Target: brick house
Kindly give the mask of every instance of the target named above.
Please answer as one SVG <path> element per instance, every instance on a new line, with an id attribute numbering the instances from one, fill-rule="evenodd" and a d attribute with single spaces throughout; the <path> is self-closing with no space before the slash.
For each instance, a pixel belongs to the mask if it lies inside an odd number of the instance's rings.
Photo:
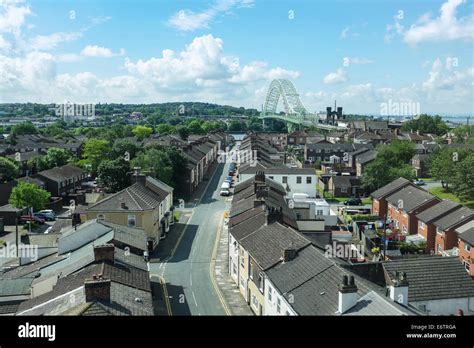
<path id="1" fill-rule="evenodd" d="M 433 222 L 449 214 L 457 209 L 461 208 L 461 205 L 452 201 L 448 200 L 444 200 L 439 203 L 429 208 L 422 212 L 417 215 L 418 223 L 418 229 L 417 233 L 425 239 L 427 243 L 427 247 L 426 249 L 428 252 L 435 251 L 436 232 L 436 228 Z"/>
<path id="2" fill-rule="evenodd" d="M 437 220 L 433 223 L 436 228 L 436 241 L 435 239 L 436 247 L 435 252 L 441 255 L 443 251 L 449 250 L 453 248 L 458 246 L 458 237 L 455 230 L 470 221 L 474 220 L 474 211 L 466 207 L 462 207 L 455 210 L 449 214 Z"/>
<path id="3" fill-rule="evenodd" d="M 474 223 L 472 222 L 465 225 L 455 230 L 458 234 L 459 254 L 460 260 L 471 277 L 474 277 L 474 268 L 472 265 L 474 258 Z M 468 226 L 468 229 L 464 229 L 464 226 Z"/>
<path id="4" fill-rule="evenodd" d="M 69 193 L 73 193 L 76 189 L 81 188 L 81 183 L 87 180 L 88 176 L 85 170 L 73 165 L 68 164 L 37 173 L 36 177 L 45 183 L 47 192 L 48 191 L 54 196 L 63 196 Z"/>
<path id="5" fill-rule="evenodd" d="M 410 181 L 404 178 L 400 177 L 392 182 L 378 189 L 371 194 L 372 199 L 373 197 L 372 206 L 372 210 L 374 215 L 378 215 L 380 217 L 384 217 L 387 212 L 387 203 L 386 198 L 390 195 L 399 190 L 409 185 L 414 186 Z"/>
<path id="6" fill-rule="evenodd" d="M 388 216 L 393 222 L 395 228 L 399 230 L 404 234 L 411 234 L 409 235 L 417 234 L 418 224 L 418 220 L 416 215 L 438 203 L 440 201 L 437 197 L 422 189 L 412 186 L 408 186 L 394 193 L 386 198 L 388 204 L 387 208 Z"/>

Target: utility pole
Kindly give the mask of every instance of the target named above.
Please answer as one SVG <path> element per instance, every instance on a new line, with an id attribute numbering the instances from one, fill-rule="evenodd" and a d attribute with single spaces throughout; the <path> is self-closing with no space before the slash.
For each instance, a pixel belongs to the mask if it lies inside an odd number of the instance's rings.
<path id="1" fill-rule="evenodd" d="M 387 238 L 386 230 L 387 214 L 387 212 L 384 216 L 384 224 L 383 231 L 384 229 L 383 246 L 383 261 L 385 260 L 386 250 L 386 236 Z"/>

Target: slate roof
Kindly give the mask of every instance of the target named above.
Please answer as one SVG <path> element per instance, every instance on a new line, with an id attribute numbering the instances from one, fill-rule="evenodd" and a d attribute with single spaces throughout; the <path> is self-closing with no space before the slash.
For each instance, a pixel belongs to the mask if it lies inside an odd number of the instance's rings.
<path id="1" fill-rule="evenodd" d="M 357 156 L 356 161 L 358 163 L 363 163 L 361 164 L 367 163 L 371 161 L 376 159 L 377 155 L 377 152 L 373 150 L 369 150 Z"/>
<path id="2" fill-rule="evenodd" d="M 16 279 L 0 279 L 0 297 L 5 296 L 11 296 L 30 295 L 31 289 L 31 285 L 34 279 L 35 278 L 20 278 Z"/>
<path id="3" fill-rule="evenodd" d="M 401 177 L 397 179 L 386 185 L 371 193 L 371 196 L 376 199 L 384 198 L 386 196 L 406 186 L 411 184 L 410 181 L 404 178 Z"/>
<path id="4" fill-rule="evenodd" d="M 262 205 L 252 209 L 248 210 L 241 213 L 237 215 L 230 217 L 228 225 L 230 227 L 232 227 L 253 217 L 265 211 L 265 207 L 266 206 Z"/>
<path id="5" fill-rule="evenodd" d="M 236 202 L 233 202 L 231 207 L 230 216 L 232 217 L 242 213 L 253 208 L 254 207 L 255 195 L 253 195 L 249 197 Z"/>
<path id="6" fill-rule="evenodd" d="M 298 251 L 296 257 L 289 262 L 281 263 L 266 271 L 266 273 L 279 292 L 283 294 L 297 287 L 335 264 L 329 260 L 313 246 L 311 245 Z"/>
<path id="7" fill-rule="evenodd" d="M 464 221 L 468 222 L 467 221 L 474 218 L 474 211 L 466 207 L 462 207 L 452 212 L 433 222 L 434 225 L 441 230 L 446 230 Z"/>
<path id="8" fill-rule="evenodd" d="M 345 312 L 343 315 L 354 316 L 385 316 L 408 315 L 413 315 L 413 313 L 409 311 L 397 303 L 381 296 L 374 291 L 370 291 L 359 299 L 354 307 Z"/>
<path id="9" fill-rule="evenodd" d="M 121 212 L 132 211 L 142 211 L 155 209 L 165 199 L 169 192 L 165 191 L 160 187 L 155 185 L 156 179 L 147 176 L 145 185 L 139 182 L 136 183 L 123 190 L 116 193 L 88 207 L 85 211 L 117 211 Z M 125 209 L 120 205 L 125 202 L 126 207 Z"/>
<path id="10" fill-rule="evenodd" d="M 241 239 L 244 238 L 257 230 L 266 223 L 266 219 L 264 211 L 260 211 L 259 213 L 252 217 L 248 219 L 243 221 L 235 226 L 231 227 L 229 231 L 234 238 L 240 243 Z"/>
<path id="11" fill-rule="evenodd" d="M 54 181 L 60 182 L 73 177 L 77 177 L 85 174 L 86 172 L 82 169 L 78 167 L 73 165 L 68 164 L 62 166 L 39 172 L 37 175 L 47 178 Z"/>
<path id="12" fill-rule="evenodd" d="M 465 270 L 458 257 L 448 257 L 434 256 L 430 257 L 425 257 L 413 258 L 383 262 L 383 268 L 393 280 L 396 272 L 406 272 L 409 285 L 408 296 L 410 302 L 418 301 L 439 300 L 457 298 L 470 297 L 474 297 L 474 281 Z"/>
<path id="13" fill-rule="evenodd" d="M 474 245 L 474 227 L 472 227 L 467 230 L 461 233 L 458 233 L 458 237 L 464 241 L 468 243 L 472 246 Z"/>
<path id="14" fill-rule="evenodd" d="M 101 274 L 105 278 L 111 279 L 111 283 L 118 283 L 129 287 L 138 289 L 147 292 L 151 292 L 150 281 L 148 272 L 131 266 L 117 263 L 111 263 L 107 261 L 95 262 L 83 268 L 77 272 L 58 279 L 57 283 L 51 291 L 23 302 L 20 306 L 19 311 L 24 311 L 45 303 L 73 290 L 83 287 L 84 283 L 86 279 L 91 279 L 94 274 L 97 275 Z"/>
<path id="15" fill-rule="evenodd" d="M 397 207 L 400 201 L 401 201 L 403 205 L 403 211 L 410 212 L 417 208 L 426 203 L 437 199 L 437 197 L 426 191 L 422 189 L 410 185 L 394 193 L 386 198 L 387 202 Z"/>
<path id="16" fill-rule="evenodd" d="M 288 227 L 286 227 L 277 222 L 263 226 L 253 232 L 240 240 L 240 243 L 244 249 L 248 252 L 257 263 L 261 269 L 265 270 L 280 262 L 283 255 L 283 250 L 287 248 L 298 250 L 306 246 L 311 244 L 311 242 L 301 234 L 293 229 Z"/>
<path id="17" fill-rule="evenodd" d="M 350 176 L 344 175 L 345 176 L 340 175 L 342 176 L 333 176 L 332 179 L 335 187 L 337 188 L 343 186 L 349 187 L 360 186 L 360 179 L 357 177 Z"/>
<path id="18" fill-rule="evenodd" d="M 0 302 L 0 315 L 12 314 L 16 313 L 21 302 L 22 301 L 15 301 L 9 302 L 11 301 L 7 302 Z"/>
<path id="19" fill-rule="evenodd" d="M 139 249 L 143 251 L 148 251 L 147 242 L 147 237 L 145 231 L 142 229 L 137 228 L 133 228 L 104 221 L 98 220 L 98 222 L 114 230 L 114 240 L 135 248 Z"/>
<path id="20" fill-rule="evenodd" d="M 442 201 L 418 214 L 417 213 L 417 218 L 425 223 L 430 223 L 442 216 L 460 207 L 461 205 L 450 200 L 442 200 Z"/>

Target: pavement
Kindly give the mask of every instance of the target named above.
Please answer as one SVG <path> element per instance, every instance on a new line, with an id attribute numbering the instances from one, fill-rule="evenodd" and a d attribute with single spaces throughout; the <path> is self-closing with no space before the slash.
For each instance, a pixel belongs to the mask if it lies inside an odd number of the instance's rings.
<path id="1" fill-rule="evenodd" d="M 163 284 L 162 291 L 169 307 L 169 315 L 225 315 L 230 313 L 212 274 L 217 251 L 217 235 L 222 223 L 225 211 L 229 205 L 219 194 L 221 184 L 227 176 L 228 164 L 214 164 L 215 172 L 210 180 L 198 189 L 191 201 L 195 207 L 190 210 L 187 206 L 186 212 L 190 212 L 189 218 L 181 233 L 169 233 L 168 237 L 158 245 L 158 250 L 152 256 L 150 263 L 150 275 L 158 292 L 158 300 L 160 291 L 157 285 L 159 279 Z M 172 234 L 176 234 L 174 244 L 172 240 Z M 202 197 L 197 197 L 200 192 L 202 189 Z"/>

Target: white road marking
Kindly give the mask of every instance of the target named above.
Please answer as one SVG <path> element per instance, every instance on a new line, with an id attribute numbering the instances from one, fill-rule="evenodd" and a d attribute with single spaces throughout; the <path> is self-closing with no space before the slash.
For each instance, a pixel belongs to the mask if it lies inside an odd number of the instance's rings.
<path id="1" fill-rule="evenodd" d="M 197 303 L 196 298 L 194 292 L 192 292 L 192 295 L 196 306 L 197 308 Z"/>
<path id="2" fill-rule="evenodd" d="M 190 279 L 190 284 L 192 287 L 192 277 L 191 273 L 189 277 Z"/>

